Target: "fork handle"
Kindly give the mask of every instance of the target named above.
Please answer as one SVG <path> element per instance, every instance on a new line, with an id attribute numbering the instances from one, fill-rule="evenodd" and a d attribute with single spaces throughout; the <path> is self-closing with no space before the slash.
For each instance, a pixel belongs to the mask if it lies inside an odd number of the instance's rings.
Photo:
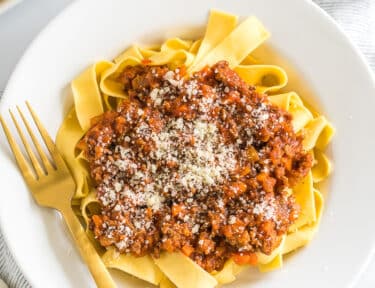
<path id="1" fill-rule="evenodd" d="M 78 219 L 71 208 L 69 207 L 64 209 L 60 210 L 73 237 L 79 250 L 82 257 L 86 263 L 96 283 L 97 287 L 102 288 L 113 288 L 117 287 L 99 255 L 92 244 Z"/>

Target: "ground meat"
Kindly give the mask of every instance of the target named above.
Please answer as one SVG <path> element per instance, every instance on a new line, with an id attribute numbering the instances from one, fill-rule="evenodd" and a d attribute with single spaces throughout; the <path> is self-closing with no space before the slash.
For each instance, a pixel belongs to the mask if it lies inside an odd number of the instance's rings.
<path id="1" fill-rule="evenodd" d="M 153 66 L 143 65 L 125 68 L 118 80 L 130 98 L 121 103 L 116 111 L 109 111 L 94 119 L 91 127 L 77 147 L 85 151 L 101 207 L 101 214 L 93 216 L 90 226 L 102 246 L 114 245 L 122 253 L 131 253 L 137 256 L 150 254 L 157 258 L 161 251 L 181 251 L 209 272 L 222 269 L 225 261 L 231 258 L 240 264 L 256 264 L 256 252 L 269 254 L 279 245 L 282 236 L 298 216 L 299 209 L 293 196 L 289 195 L 288 189 L 305 177 L 312 165 L 311 155 L 302 150 L 302 136 L 294 134 L 291 114 L 269 103 L 265 95 L 259 94 L 228 67 L 228 62 L 222 61 L 187 78 L 184 67 L 171 70 L 166 66 Z"/>

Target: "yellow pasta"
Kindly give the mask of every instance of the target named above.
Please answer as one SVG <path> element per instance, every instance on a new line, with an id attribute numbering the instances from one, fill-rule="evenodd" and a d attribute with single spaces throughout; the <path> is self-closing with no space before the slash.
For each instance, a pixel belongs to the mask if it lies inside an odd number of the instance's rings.
<path id="1" fill-rule="evenodd" d="M 126 50 L 121 54 L 117 57 L 115 58 L 113 62 L 117 64 L 118 63 L 122 62 L 124 59 L 131 58 L 140 59 L 144 59 L 144 56 L 141 49 L 139 47 L 135 46 L 132 46 Z M 151 50 L 149 50 L 155 53 L 150 53 L 146 56 L 148 57 L 152 56 L 152 55 L 157 52 Z"/>
<path id="2" fill-rule="evenodd" d="M 281 242 L 279 246 L 269 255 L 261 253 L 256 253 L 258 258 L 258 267 L 259 271 L 264 272 L 272 271 L 281 267 L 282 265 L 282 250 L 283 250 L 286 237 L 283 237 Z M 221 271 L 213 273 L 213 275 L 219 284 L 227 284 L 232 282 L 236 280 L 236 276 L 250 266 L 246 265 L 239 265 L 235 263 L 231 258 L 225 263 L 224 267 Z"/>
<path id="3" fill-rule="evenodd" d="M 214 287 L 218 284 L 217 280 L 189 258 L 184 255 L 180 253 L 163 253 L 159 258 L 155 258 L 154 260 L 156 264 L 165 275 L 178 287 L 185 287 L 196 288 L 205 287 L 209 288 Z"/>
<path id="4" fill-rule="evenodd" d="M 294 92 L 285 93 L 277 95 L 273 95 L 269 97 L 270 102 L 287 111 L 293 115 L 293 119 L 292 121 L 295 132 L 298 132 L 307 125 L 308 122 L 313 119 L 313 115 L 304 105 L 300 97 Z"/>
<path id="5" fill-rule="evenodd" d="M 188 73 L 192 73 L 221 60 L 226 60 L 235 71 L 249 84 L 254 85 L 259 93 L 273 93 L 268 98 L 270 102 L 292 114 L 293 118 L 293 127 L 296 133 L 301 133 L 304 137 L 304 149 L 314 156 L 314 165 L 307 177 L 290 191 L 301 208 L 300 216 L 290 228 L 278 247 L 269 255 L 257 253 L 259 271 L 266 272 L 282 267 L 283 256 L 309 243 L 318 228 L 323 208 L 323 197 L 314 185 L 326 179 L 332 170 L 331 164 L 324 152 L 334 133 L 334 129 L 324 116 L 312 114 L 295 92 L 276 94 L 281 89 L 286 87 L 288 80 L 287 74 L 282 68 L 274 65 L 258 65 L 250 52 L 262 44 L 269 37 L 269 33 L 256 17 L 249 17 L 239 24 L 237 16 L 218 11 L 211 11 L 204 38 L 193 41 L 176 38 L 166 40 L 163 44 L 147 48 L 132 46 L 117 57 L 112 62 L 102 61 L 91 66 L 73 80 L 71 86 L 75 105 L 66 116 L 58 132 L 56 140 L 57 146 L 72 172 L 77 185 L 77 189 L 74 197 L 80 204 L 82 216 L 87 226 L 90 220 L 89 211 L 99 203 L 89 177 L 89 173 L 85 159 L 76 149 L 76 145 L 89 128 L 91 119 L 107 110 L 113 110 L 121 100 L 126 98 L 123 85 L 118 80 L 124 68 L 145 63 L 152 65 L 186 66 Z M 107 267 L 117 269 L 164 288 L 174 288 L 215 287 L 220 284 L 233 282 L 238 274 L 248 266 L 239 266 L 232 260 L 228 260 L 221 271 L 216 271 L 211 274 L 207 272 L 189 258 L 181 253 L 162 253 L 158 259 L 148 256 L 137 258 L 128 254 L 119 254 L 113 247 L 104 252 L 102 259 Z"/>
<path id="6" fill-rule="evenodd" d="M 163 65 L 168 63 L 169 64 L 173 67 L 182 66 L 180 65 L 190 66 L 192 63 L 194 59 L 194 55 L 191 53 L 187 51 L 182 49 L 176 50 L 170 49 L 172 50 L 166 50 L 155 54 L 148 59 L 151 61 L 150 65 Z"/>
<path id="7" fill-rule="evenodd" d="M 193 41 L 185 40 L 178 38 L 172 38 L 167 40 L 161 45 L 160 50 L 162 51 L 181 50 L 188 51 L 192 45 L 193 43 Z"/>
<path id="8" fill-rule="evenodd" d="M 75 152 L 77 142 L 84 136 L 84 132 L 79 124 L 76 114 L 75 109 L 72 109 L 67 115 L 64 120 L 58 131 L 56 139 L 56 145 L 69 167 L 72 172 L 74 179 L 76 183 L 76 189 L 75 198 L 80 198 L 84 197 L 88 195 L 89 189 L 87 182 L 88 172 L 86 168 L 82 164 Z"/>
<path id="9" fill-rule="evenodd" d="M 168 279 L 168 278 L 164 276 L 162 280 L 161 280 L 159 285 L 160 287 L 161 288 L 176 288 L 176 287 L 173 282 Z"/>
<path id="10" fill-rule="evenodd" d="M 200 46 L 194 61 L 193 66 L 199 62 L 207 53 L 211 51 L 213 47 L 217 46 L 222 40 L 231 33 L 236 26 L 238 20 L 237 16 L 225 13 L 219 11 L 213 10 L 210 15 L 207 25 L 205 36 L 201 42 Z"/>
<path id="11" fill-rule="evenodd" d="M 232 282 L 236 280 L 235 274 L 234 270 L 236 265 L 232 259 L 229 259 L 225 264 L 222 270 L 213 274 L 214 277 L 219 284 L 227 284 Z"/>
<path id="12" fill-rule="evenodd" d="M 315 147 L 318 140 L 325 129 L 327 127 L 328 123 L 324 116 L 318 116 L 310 121 L 303 129 L 304 137 L 303 145 L 307 151 L 311 150 Z"/>
<path id="13" fill-rule="evenodd" d="M 312 176 L 314 183 L 318 183 L 322 181 L 327 178 L 330 173 L 331 173 L 332 167 L 331 163 L 327 157 L 322 151 L 318 149 L 314 149 L 314 157 L 315 163 L 313 167 L 312 168 Z"/>
<path id="14" fill-rule="evenodd" d="M 283 69 L 277 66 L 271 65 L 239 65 L 234 69 L 244 81 L 251 84 L 256 86 L 257 91 L 261 93 L 267 93 L 277 91 L 286 86 L 288 80 L 287 75 Z"/>
<path id="15" fill-rule="evenodd" d="M 108 62 L 102 61 L 104 62 L 99 62 L 90 67 L 85 71 L 71 83 L 71 88 L 73 93 L 75 109 L 78 121 L 80 125 L 83 130 L 87 130 L 90 126 L 90 119 L 104 112 L 102 104 L 101 93 L 98 86 L 98 81 L 102 73 L 112 66 L 113 64 Z"/>
<path id="16" fill-rule="evenodd" d="M 303 226 L 291 233 L 288 233 L 283 247 L 282 254 L 286 254 L 296 250 L 298 248 L 304 246 L 309 243 L 316 232 L 319 225 L 323 209 L 323 205 L 324 203 L 322 195 L 317 189 L 314 189 L 314 197 L 316 213 L 316 220 L 313 224 Z"/>
<path id="17" fill-rule="evenodd" d="M 153 284 L 158 285 L 161 281 L 163 279 L 164 275 L 154 263 L 154 262 L 150 256 L 137 257 L 130 255 L 124 254 L 120 254 L 113 248 L 109 248 L 106 253 L 101 257 L 105 265 L 109 268 L 118 269 L 122 271 L 130 274 L 138 278 L 146 281 Z"/>
<path id="18" fill-rule="evenodd" d="M 269 272 L 282 267 L 283 260 L 282 255 L 283 254 L 279 253 L 269 262 L 265 264 L 259 264 L 258 267 L 259 271 L 262 272 Z"/>
<path id="19" fill-rule="evenodd" d="M 323 151 L 330 142 L 335 132 L 335 130 L 331 123 L 327 122 L 324 128 L 321 132 L 316 142 L 316 143 L 315 147 L 320 150 Z"/>
<path id="20" fill-rule="evenodd" d="M 215 47 L 210 51 L 205 56 L 202 60 L 198 59 L 199 61 L 189 68 L 190 72 L 198 71 L 207 65 L 212 65 L 219 61 L 224 59 L 229 62 L 230 67 L 234 68 L 240 64 L 245 57 L 261 44 L 269 37 L 269 33 L 265 29 L 256 17 L 249 17 L 237 27 L 224 39 Z"/>
<path id="21" fill-rule="evenodd" d="M 129 57 L 124 57 L 118 62 L 104 72 L 101 78 L 100 83 L 100 88 L 103 93 L 110 96 L 121 98 L 127 98 L 123 90 L 123 85 L 117 81 L 117 77 L 118 78 L 123 68 L 127 66 L 133 66 L 141 64 L 142 59 L 132 56 L 127 56 Z"/>
<path id="22" fill-rule="evenodd" d="M 291 232 L 296 231 L 299 227 L 316 222 L 316 218 L 315 197 L 313 189 L 313 182 L 312 175 L 310 172 L 305 179 L 293 188 L 293 193 L 296 199 L 296 201 L 300 206 L 301 210 L 300 214 L 298 218 L 295 222 L 289 229 Z"/>
<path id="23" fill-rule="evenodd" d="M 263 266 L 271 263 L 281 252 L 283 248 L 285 241 L 285 236 L 284 236 L 281 241 L 278 247 L 269 255 L 268 255 L 261 253 L 256 253 L 258 258 L 258 264 Z"/>
<path id="24" fill-rule="evenodd" d="M 201 39 L 194 41 L 191 46 L 189 50 L 189 52 L 195 55 L 197 54 L 201 47 L 202 41 Z"/>
<path id="25" fill-rule="evenodd" d="M 96 193 L 95 191 L 91 191 L 86 197 L 82 199 L 80 207 L 82 216 L 86 224 L 86 226 L 88 226 L 89 220 L 88 210 L 90 210 L 90 205 L 99 205 L 99 202 L 96 197 Z"/>

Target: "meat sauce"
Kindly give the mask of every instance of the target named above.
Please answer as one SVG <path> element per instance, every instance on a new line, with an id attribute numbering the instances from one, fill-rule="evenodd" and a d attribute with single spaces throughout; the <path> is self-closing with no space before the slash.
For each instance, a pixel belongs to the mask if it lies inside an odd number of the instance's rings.
<path id="1" fill-rule="evenodd" d="M 157 258 L 162 251 L 184 253 L 208 272 L 221 270 L 226 260 L 231 258 L 239 264 L 257 264 L 256 252 L 270 254 L 278 245 L 291 224 L 298 218 L 299 208 L 289 190 L 307 174 L 312 165 L 312 156 L 303 150 L 302 143 L 303 137 L 293 131 L 292 116 L 287 112 L 271 104 L 265 95 L 257 93 L 254 87 L 247 85 L 223 60 L 211 67 L 207 67 L 188 78 L 184 67 L 170 69 L 166 66 L 156 66 L 142 65 L 126 68 L 118 78 L 129 97 L 120 104 L 116 111 L 108 111 L 92 120 L 92 126 L 77 146 L 85 151 L 101 208 L 101 214 L 92 216 L 90 227 L 102 246 L 115 246 L 120 253 L 130 253 L 136 256 L 151 255 Z"/>

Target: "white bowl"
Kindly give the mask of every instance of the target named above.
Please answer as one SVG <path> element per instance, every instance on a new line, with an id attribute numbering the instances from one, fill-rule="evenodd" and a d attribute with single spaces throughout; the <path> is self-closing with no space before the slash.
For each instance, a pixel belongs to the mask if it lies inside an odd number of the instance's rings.
<path id="1" fill-rule="evenodd" d="M 52 135 L 56 133 L 69 103 L 67 98 L 69 82 L 88 65 L 99 59 L 111 59 L 131 43 L 152 43 L 159 42 L 169 36 L 196 36 L 202 32 L 210 8 L 216 8 L 243 16 L 256 15 L 272 33 L 269 43 L 295 67 L 298 75 L 305 80 L 298 91 L 308 102 L 318 106 L 338 129 L 332 147 L 335 170 L 328 189 L 325 211 L 319 232 L 309 246 L 288 257 L 283 269 L 267 274 L 261 274 L 253 271 L 244 273 L 231 287 L 335 287 L 349 287 L 356 281 L 368 258 L 375 239 L 375 229 L 370 226 L 375 218 L 373 173 L 375 139 L 373 125 L 375 121 L 375 82 L 363 58 L 328 16 L 310 1 L 292 0 L 277 1 L 269 0 L 235 1 L 222 0 L 210 1 L 196 0 L 184 1 L 162 0 L 154 1 L 140 0 L 134 1 L 112 0 L 81 0 L 75 2 L 47 26 L 30 46 L 11 77 L 1 104 L 0 110 L 4 115 L 8 108 L 27 100 L 31 102 Z M 1 182 L 0 224 L 10 249 L 25 275 L 33 287 L 95 287 L 89 273 L 77 253 L 69 235 L 58 214 L 53 211 L 36 205 L 22 180 L 5 139 L 1 136 L 0 143 Z M 115 273 L 118 280 L 123 286 L 146 287 L 143 282 Z M 311 89 L 315 97 L 308 96 Z"/>

